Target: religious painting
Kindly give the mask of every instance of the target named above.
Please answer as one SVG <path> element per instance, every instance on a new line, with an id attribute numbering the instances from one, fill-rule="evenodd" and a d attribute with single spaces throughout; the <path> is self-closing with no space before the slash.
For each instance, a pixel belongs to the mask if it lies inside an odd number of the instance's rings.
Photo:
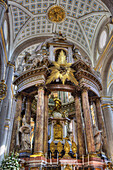
<path id="1" fill-rule="evenodd" d="M 54 140 L 61 141 L 59 140 L 63 140 L 63 129 L 62 125 L 57 123 L 57 124 L 54 125 Z"/>

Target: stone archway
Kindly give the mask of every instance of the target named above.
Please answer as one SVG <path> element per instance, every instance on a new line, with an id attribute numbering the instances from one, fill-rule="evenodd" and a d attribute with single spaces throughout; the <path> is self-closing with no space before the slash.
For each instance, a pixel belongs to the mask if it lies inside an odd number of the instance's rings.
<path id="1" fill-rule="evenodd" d="M 20 53 L 26 48 L 32 45 L 44 42 L 45 40 L 50 38 L 53 36 L 43 36 L 45 37 L 41 36 L 43 37 L 38 37 L 32 38 L 27 40 L 21 44 L 16 48 L 15 49 L 13 53 L 11 58 L 11 62 L 14 62 Z"/>
<path id="2" fill-rule="evenodd" d="M 113 58 L 113 48 L 108 55 L 108 56 L 105 63 L 103 64 L 102 75 L 102 80 L 103 88 L 102 95 L 105 96 L 107 95 L 107 77 L 110 66 Z"/>

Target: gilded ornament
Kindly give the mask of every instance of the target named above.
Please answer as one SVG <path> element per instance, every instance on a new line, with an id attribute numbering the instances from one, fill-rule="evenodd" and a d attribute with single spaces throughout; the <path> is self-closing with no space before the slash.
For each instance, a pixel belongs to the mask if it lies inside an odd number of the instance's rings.
<path id="1" fill-rule="evenodd" d="M 61 153 L 63 149 L 63 146 L 61 142 L 59 141 L 57 145 L 57 149 L 59 153 L 59 157 L 61 157 Z"/>
<path id="2" fill-rule="evenodd" d="M 53 62 L 53 64 L 54 66 L 49 69 L 52 71 L 50 76 L 48 78 L 46 82 L 46 84 L 50 84 L 51 82 L 56 80 L 56 79 L 60 78 L 60 79 L 64 85 L 66 80 L 67 79 L 76 85 L 78 85 L 78 82 L 74 76 L 74 74 L 75 70 L 71 68 L 72 63 L 71 65 L 71 63 L 67 63 L 66 57 L 63 51 L 64 50 L 62 50 L 59 55 L 58 60 L 57 62 Z"/>
<path id="3" fill-rule="evenodd" d="M 4 80 L 1 80 L 0 85 L 0 101 L 4 99 L 6 97 L 7 93 L 7 85 L 6 85 Z"/>
<path id="4" fill-rule="evenodd" d="M 63 132 L 62 125 L 57 123 L 57 124 L 54 125 L 54 140 L 58 140 L 56 141 L 60 140 L 63 140 Z"/>
<path id="5" fill-rule="evenodd" d="M 54 98 L 55 106 L 54 111 L 55 111 L 59 112 L 61 108 L 61 100 L 56 97 Z"/>
<path id="6" fill-rule="evenodd" d="M 72 147 L 71 147 L 74 154 L 75 159 L 76 157 L 77 147 L 76 143 L 72 140 Z"/>
<path id="7" fill-rule="evenodd" d="M 55 143 L 52 141 L 50 145 L 50 150 L 52 153 L 52 157 L 54 157 L 55 147 Z"/>
<path id="8" fill-rule="evenodd" d="M 56 6 L 52 6 L 48 11 L 48 19 L 53 22 L 56 23 L 62 22 L 65 18 L 66 16 L 65 11 L 61 6 L 55 5 Z"/>
<path id="9" fill-rule="evenodd" d="M 72 168 L 67 164 L 64 170 L 72 170 Z"/>
<path id="10" fill-rule="evenodd" d="M 66 141 L 64 147 L 65 153 L 66 154 L 62 157 L 67 159 L 71 157 L 70 156 L 68 153 L 70 152 L 70 146 L 67 140 Z"/>

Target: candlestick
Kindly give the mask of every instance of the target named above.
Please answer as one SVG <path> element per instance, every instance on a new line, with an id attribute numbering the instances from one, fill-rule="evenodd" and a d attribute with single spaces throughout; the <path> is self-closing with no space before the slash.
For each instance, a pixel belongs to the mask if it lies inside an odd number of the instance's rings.
<path id="1" fill-rule="evenodd" d="M 82 163 L 84 166 L 84 155 L 82 155 Z"/>
<path id="2" fill-rule="evenodd" d="M 50 164 L 52 164 L 51 153 L 50 151 Z"/>
<path id="3" fill-rule="evenodd" d="M 58 151 L 57 153 L 57 166 L 58 164 Z"/>
<path id="4" fill-rule="evenodd" d="M 88 167 L 89 165 L 89 153 L 88 155 Z"/>

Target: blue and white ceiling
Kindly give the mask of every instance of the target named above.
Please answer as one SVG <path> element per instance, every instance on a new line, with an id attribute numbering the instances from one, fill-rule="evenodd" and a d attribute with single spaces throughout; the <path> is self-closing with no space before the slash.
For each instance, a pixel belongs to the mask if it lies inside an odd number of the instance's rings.
<path id="1" fill-rule="evenodd" d="M 62 33 L 66 35 L 67 39 L 73 42 L 79 46 L 89 57 L 93 57 L 92 54 L 93 54 L 95 39 L 97 36 L 99 29 L 102 25 L 105 20 L 110 17 L 111 14 L 108 8 L 103 4 L 101 0 L 9 0 L 10 7 L 9 11 L 10 15 L 10 27 L 12 32 L 13 40 L 12 39 L 14 49 L 13 50 L 19 45 L 27 40 L 32 38 L 33 37 L 45 36 L 53 34 L 53 33 L 61 31 Z M 48 22 L 47 15 L 47 9 L 54 4 L 60 5 L 63 6 L 66 12 L 66 19 L 61 23 L 56 24 L 49 21 Z"/>

